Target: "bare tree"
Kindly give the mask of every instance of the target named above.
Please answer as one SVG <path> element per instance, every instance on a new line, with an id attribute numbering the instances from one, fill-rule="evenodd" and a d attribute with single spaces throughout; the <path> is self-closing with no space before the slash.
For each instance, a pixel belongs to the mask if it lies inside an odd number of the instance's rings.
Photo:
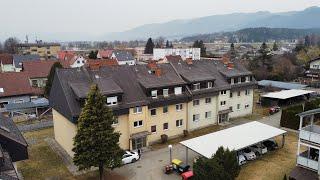
<path id="1" fill-rule="evenodd" d="M 17 52 L 17 51 L 16 47 L 19 42 L 19 40 L 18 39 L 14 37 L 11 37 L 7 39 L 4 43 L 4 50 L 5 52 L 13 54 Z"/>

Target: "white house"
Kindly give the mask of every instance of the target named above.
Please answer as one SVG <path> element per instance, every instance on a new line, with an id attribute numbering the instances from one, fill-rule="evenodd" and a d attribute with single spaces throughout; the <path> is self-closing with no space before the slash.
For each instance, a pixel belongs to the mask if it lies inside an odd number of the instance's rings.
<path id="1" fill-rule="evenodd" d="M 114 50 L 111 56 L 111 59 L 113 59 L 117 60 L 118 64 L 121 65 L 135 65 L 135 60 L 133 56 L 129 51 L 119 50 Z"/>
<path id="2" fill-rule="evenodd" d="M 170 48 L 154 48 L 153 53 L 153 59 L 156 60 L 162 59 L 166 57 L 165 56 L 173 55 L 176 56 L 180 55 L 183 60 L 189 59 L 190 58 L 193 60 L 200 60 L 201 54 L 200 48 L 187 48 L 183 49 L 177 48 L 178 49 Z"/>

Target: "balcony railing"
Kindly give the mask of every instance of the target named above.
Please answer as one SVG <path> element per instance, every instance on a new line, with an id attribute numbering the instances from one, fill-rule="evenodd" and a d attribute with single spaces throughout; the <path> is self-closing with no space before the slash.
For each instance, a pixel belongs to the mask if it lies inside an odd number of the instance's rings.
<path id="1" fill-rule="evenodd" d="M 313 125 L 311 126 L 307 126 L 301 129 L 300 132 L 300 136 L 299 134 L 300 139 L 301 139 L 315 143 L 320 144 L 320 126 Z"/>
<path id="2" fill-rule="evenodd" d="M 304 157 L 300 155 L 298 156 L 297 157 L 297 164 L 311 169 L 317 171 L 318 171 L 319 163 L 318 161 L 315 161 L 311 159 L 306 158 L 308 157 Z"/>

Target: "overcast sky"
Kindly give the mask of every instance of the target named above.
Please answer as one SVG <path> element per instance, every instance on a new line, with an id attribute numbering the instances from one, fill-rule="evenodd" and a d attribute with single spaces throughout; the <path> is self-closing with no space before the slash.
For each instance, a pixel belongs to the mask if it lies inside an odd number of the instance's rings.
<path id="1" fill-rule="evenodd" d="M 76 32 L 80 33 L 84 32 L 89 34 L 98 35 L 104 34 L 110 32 L 124 31 L 143 24 L 156 23 L 177 19 L 186 19 L 204 16 L 220 14 L 225 14 L 237 12 L 252 12 L 261 11 L 282 12 L 296 10 L 302 10 L 311 6 L 320 6 L 320 0 L 0 0 L 0 40 L 4 37 L 15 35 L 20 36 L 27 34 L 34 36 L 38 33 L 72 33 Z"/>

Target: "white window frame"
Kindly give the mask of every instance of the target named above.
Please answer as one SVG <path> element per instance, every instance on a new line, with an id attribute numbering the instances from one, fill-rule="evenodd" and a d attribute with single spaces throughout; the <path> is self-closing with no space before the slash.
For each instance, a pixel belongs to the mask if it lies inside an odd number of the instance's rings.
<path id="1" fill-rule="evenodd" d="M 174 90 L 175 95 L 181 95 L 182 93 L 182 87 L 175 87 Z"/>
<path id="2" fill-rule="evenodd" d="M 240 110 L 241 108 L 241 104 L 237 104 L 237 110 Z"/>
<path id="3" fill-rule="evenodd" d="M 176 104 L 176 111 L 182 111 L 183 109 L 183 104 Z"/>
<path id="4" fill-rule="evenodd" d="M 210 119 L 212 116 L 212 111 L 208 111 L 206 112 L 205 113 L 205 117 L 206 119 Z M 211 116 L 208 116 L 209 115 Z"/>
<path id="5" fill-rule="evenodd" d="M 150 110 L 150 114 L 151 116 L 155 116 L 157 115 L 157 109 L 155 108 L 151 109 Z M 153 115 L 152 114 L 153 109 L 155 112 L 155 114 Z"/>
<path id="6" fill-rule="evenodd" d="M 249 104 L 245 104 L 245 109 L 248 109 L 250 105 Z"/>
<path id="7" fill-rule="evenodd" d="M 183 126 L 183 119 L 180 119 L 176 120 L 176 128 L 177 126 L 178 127 L 178 128 Z M 178 122 L 178 126 L 177 125 L 177 121 Z"/>
<path id="8" fill-rule="evenodd" d="M 169 130 L 169 123 L 167 122 L 165 123 L 163 123 L 163 127 L 163 131 L 165 131 Z M 164 125 L 167 124 L 167 128 L 165 130 L 164 126 L 165 127 Z"/>
<path id="9" fill-rule="evenodd" d="M 245 95 L 250 95 L 250 90 L 248 89 L 246 90 L 245 91 Z"/>
<path id="10" fill-rule="evenodd" d="M 222 95 L 226 95 L 227 94 L 227 90 L 223 90 L 219 93 Z"/>
<path id="11" fill-rule="evenodd" d="M 138 114 L 142 113 L 142 106 L 137 106 L 133 108 L 133 112 L 134 114 Z"/>
<path id="12" fill-rule="evenodd" d="M 193 99 L 193 106 L 199 106 L 200 104 L 200 100 L 199 99 L 195 99 L 194 101 Z M 197 103 L 196 104 L 196 102 L 197 102 Z"/>
<path id="13" fill-rule="evenodd" d="M 114 97 L 107 97 L 107 105 L 109 106 L 113 106 L 118 104 L 117 96 L 112 96 Z"/>
<path id="14" fill-rule="evenodd" d="M 137 122 L 137 126 L 134 126 L 134 128 L 138 128 L 143 126 L 143 120 L 137 120 L 139 121 L 134 121 L 134 123 Z"/>
<path id="15" fill-rule="evenodd" d="M 152 90 L 151 93 L 151 97 L 153 98 L 157 98 L 157 90 Z"/>
<path id="16" fill-rule="evenodd" d="M 220 104 L 222 107 L 226 105 L 226 101 L 220 101 Z"/>
<path id="17" fill-rule="evenodd" d="M 156 134 L 157 132 L 157 126 L 156 125 L 152 125 L 151 127 L 150 125 L 150 130 L 152 134 Z M 152 131 L 152 127 L 155 127 L 155 131 Z"/>
<path id="18" fill-rule="evenodd" d="M 22 99 L 18 99 L 14 100 L 14 103 L 24 103 L 24 100 Z"/>
<path id="19" fill-rule="evenodd" d="M 196 91 L 201 89 L 201 87 L 200 83 L 196 83 L 194 84 L 193 85 L 193 90 Z"/>
<path id="20" fill-rule="evenodd" d="M 168 97 L 169 95 L 169 89 L 163 89 L 163 95 L 164 97 Z"/>
<path id="21" fill-rule="evenodd" d="M 207 88 L 209 89 L 213 87 L 213 83 L 211 82 L 207 82 Z"/>
<path id="22" fill-rule="evenodd" d="M 207 104 L 211 104 L 212 100 L 212 98 L 205 98 L 205 103 Z M 207 99 L 210 99 L 208 103 L 207 100 Z"/>
<path id="23" fill-rule="evenodd" d="M 196 122 L 200 121 L 200 114 L 193 114 L 193 122 Z"/>

